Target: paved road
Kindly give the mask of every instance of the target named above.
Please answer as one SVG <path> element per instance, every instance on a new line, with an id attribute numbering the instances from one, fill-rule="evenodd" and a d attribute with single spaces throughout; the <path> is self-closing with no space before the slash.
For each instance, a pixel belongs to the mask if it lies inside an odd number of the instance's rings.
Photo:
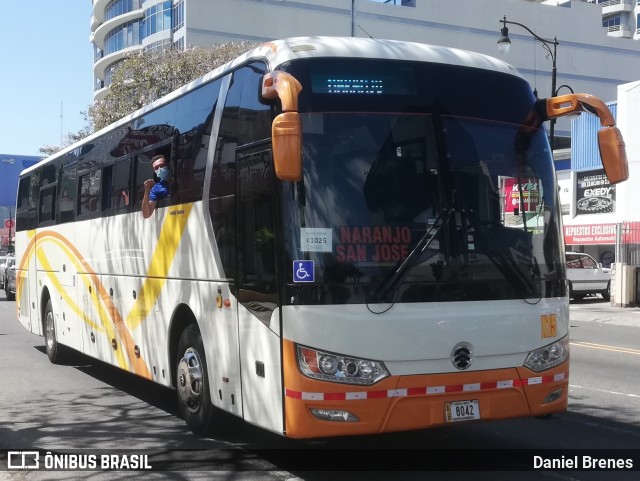
<path id="1" fill-rule="evenodd" d="M 42 339 L 26 332 L 15 320 L 15 303 L 0 301 L 0 439 L 0 449 L 145 449 L 154 451 L 205 449 L 203 466 L 217 466 L 217 471 L 145 474 L 144 479 L 175 479 L 294 480 L 356 479 L 379 480 L 395 479 L 497 480 L 501 479 L 585 481 L 607 479 L 640 479 L 640 473 L 615 473 L 615 478 L 603 477 L 603 472 L 576 471 L 564 472 L 445 472 L 416 473 L 397 470 L 393 472 L 384 471 L 391 461 L 397 468 L 405 459 L 409 466 L 420 467 L 456 456 L 472 456 L 471 448 L 495 449 L 494 455 L 507 466 L 514 462 L 511 448 L 536 453 L 544 450 L 640 448 L 640 386 L 637 373 L 640 368 L 640 309 L 613 308 L 601 301 L 588 299 L 571 307 L 572 343 L 571 348 L 570 409 L 567 413 L 550 420 L 526 419 L 460 425 L 418 432 L 299 442 L 285 439 L 242 423 L 236 423 L 228 433 L 215 439 L 201 438 L 190 433 L 176 414 L 174 394 L 170 391 L 78 355 L 66 366 L 51 365 L 44 352 Z M 137 478 L 136 473 L 117 472 L 85 473 L 52 472 L 0 473 L 0 480 L 82 479 L 101 480 Z M 326 466 L 347 466 L 355 459 L 359 466 L 370 462 L 372 472 L 341 472 L 311 471 L 295 463 L 298 459 Z"/>

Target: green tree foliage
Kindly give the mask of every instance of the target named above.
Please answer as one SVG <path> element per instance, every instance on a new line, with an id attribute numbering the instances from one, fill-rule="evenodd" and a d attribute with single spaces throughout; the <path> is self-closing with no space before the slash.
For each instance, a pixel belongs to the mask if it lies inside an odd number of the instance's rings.
<path id="1" fill-rule="evenodd" d="M 115 67 L 109 89 L 104 99 L 89 107 L 87 112 L 83 112 L 87 125 L 78 132 L 66 134 L 61 146 L 47 145 L 39 149 L 42 154 L 51 155 L 144 106 L 252 49 L 260 44 L 244 41 L 242 42 L 231 42 L 208 47 L 194 47 L 185 51 L 169 50 L 162 52 L 140 52 L 129 55 Z"/>
<path id="2" fill-rule="evenodd" d="M 125 58 L 115 69 L 109 90 L 103 101 L 97 102 L 89 108 L 88 114 L 96 131 L 110 124 L 216 68 L 258 45 L 244 40 L 243 42 L 231 42 L 206 48 L 194 48 L 184 51 L 171 50 L 160 53 L 135 53 Z"/>

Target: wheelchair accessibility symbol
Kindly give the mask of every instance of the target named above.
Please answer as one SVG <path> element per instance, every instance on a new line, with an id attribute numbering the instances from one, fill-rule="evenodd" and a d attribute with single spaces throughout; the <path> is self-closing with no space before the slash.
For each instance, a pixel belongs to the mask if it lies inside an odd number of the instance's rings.
<path id="1" fill-rule="evenodd" d="M 293 263 L 293 282 L 314 282 L 314 261 L 310 260 L 294 260 Z"/>

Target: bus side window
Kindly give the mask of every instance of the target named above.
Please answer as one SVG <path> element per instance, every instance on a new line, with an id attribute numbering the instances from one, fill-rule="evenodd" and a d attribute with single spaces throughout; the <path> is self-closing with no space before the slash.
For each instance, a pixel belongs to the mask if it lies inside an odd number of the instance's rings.
<path id="1" fill-rule="evenodd" d="M 102 174 L 101 204 L 102 211 L 108 209 L 112 207 L 112 180 L 113 166 L 112 165 L 104 167 Z"/>
<path id="2" fill-rule="evenodd" d="M 57 160 L 44 166 L 41 172 L 41 187 L 38 200 L 38 225 L 50 225 L 56 222 L 56 209 L 57 175 L 61 160 Z"/>
<path id="3" fill-rule="evenodd" d="M 54 184 L 41 189 L 39 203 L 39 225 L 48 225 L 55 222 L 55 217 L 56 185 Z"/>
<path id="4" fill-rule="evenodd" d="M 111 186 L 110 191 L 111 195 L 111 199 L 110 203 L 112 208 L 121 209 L 125 208 L 129 205 L 130 193 L 130 181 L 131 159 L 125 159 L 112 166 L 111 179 Z"/>
<path id="5" fill-rule="evenodd" d="M 27 177 L 21 179 L 19 186 L 18 203 L 16 215 L 17 224 L 17 230 L 23 230 L 36 229 L 38 220 L 37 215 L 37 208 L 40 192 L 40 185 L 41 171 L 34 171 Z"/>
<path id="6" fill-rule="evenodd" d="M 95 171 L 82 175 L 79 179 L 78 215 L 89 215 L 99 211 L 100 207 L 100 196 L 101 184 L 102 170 L 95 170 Z"/>
<path id="7" fill-rule="evenodd" d="M 154 174 L 151 160 L 152 154 L 140 154 L 136 156 L 135 167 L 135 179 L 134 190 L 135 196 L 134 200 L 136 208 L 140 208 L 144 194 L 144 182 L 148 179 L 153 178 Z"/>
<path id="8" fill-rule="evenodd" d="M 20 179 L 19 183 L 17 200 L 16 211 L 16 231 L 20 230 L 20 231 L 29 229 L 29 200 L 31 176 L 27 176 Z"/>
<path id="9" fill-rule="evenodd" d="M 74 217 L 74 209 L 76 186 L 76 163 L 75 162 L 68 164 L 63 164 L 60 175 L 59 189 L 58 189 L 60 197 L 59 202 L 59 223 L 64 223 L 73 221 Z"/>

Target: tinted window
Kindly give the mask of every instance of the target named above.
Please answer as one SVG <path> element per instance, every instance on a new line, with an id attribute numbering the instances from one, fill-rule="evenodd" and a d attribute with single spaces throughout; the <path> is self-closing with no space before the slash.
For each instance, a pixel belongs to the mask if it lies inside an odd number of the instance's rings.
<path id="1" fill-rule="evenodd" d="M 181 133 L 178 137 L 175 156 L 176 178 L 176 184 L 175 195 L 172 195 L 173 201 L 179 203 L 196 201 L 202 199 L 203 185 L 210 137 L 217 99 L 220 89 L 221 79 L 196 90 L 188 95 L 178 100 L 176 126 Z"/>
<path id="2" fill-rule="evenodd" d="M 597 264 L 591 257 L 587 256 L 582 256 L 582 260 L 583 268 L 589 269 L 593 269 L 597 268 Z"/>
<path id="3" fill-rule="evenodd" d="M 38 202 L 40 191 L 40 181 L 41 171 L 35 171 L 28 176 L 20 180 L 18 198 L 18 206 L 16 212 L 16 230 L 23 230 L 32 229 L 37 226 L 36 207 Z"/>
<path id="4" fill-rule="evenodd" d="M 17 208 L 19 209 L 23 207 L 28 207 L 30 189 L 29 191 L 30 183 L 30 176 L 20 179 L 17 200 Z"/>
<path id="5" fill-rule="evenodd" d="M 112 167 L 111 182 L 111 190 L 110 188 L 111 199 L 110 204 L 112 208 L 120 209 L 125 207 L 129 204 L 130 192 L 130 182 L 131 160 L 127 159 Z"/>
<path id="6" fill-rule="evenodd" d="M 100 196 L 102 172 L 101 170 L 97 170 L 79 177 L 79 194 L 78 215 L 88 215 L 96 213 L 100 210 Z"/>
<path id="7" fill-rule="evenodd" d="M 582 266 L 581 267 L 580 257 L 576 255 L 567 254 L 566 259 L 567 264 L 567 268 L 571 268 L 575 269 L 577 268 L 581 268 Z"/>
<path id="8" fill-rule="evenodd" d="M 151 159 L 153 155 L 149 154 L 140 154 L 136 156 L 135 171 L 135 205 L 140 207 L 144 193 L 144 181 L 154 177 L 154 171 L 153 171 Z"/>
<path id="9" fill-rule="evenodd" d="M 39 213 L 39 225 L 46 225 L 55 222 L 55 210 L 56 190 L 56 186 L 54 185 L 42 189 L 40 194 Z"/>
<path id="10" fill-rule="evenodd" d="M 60 194 L 59 210 L 60 210 L 59 222 L 62 223 L 73 221 L 74 215 L 75 194 L 76 190 L 75 184 L 76 180 L 76 163 L 61 166 L 62 168 L 60 178 L 60 186 L 59 190 Z"/>

